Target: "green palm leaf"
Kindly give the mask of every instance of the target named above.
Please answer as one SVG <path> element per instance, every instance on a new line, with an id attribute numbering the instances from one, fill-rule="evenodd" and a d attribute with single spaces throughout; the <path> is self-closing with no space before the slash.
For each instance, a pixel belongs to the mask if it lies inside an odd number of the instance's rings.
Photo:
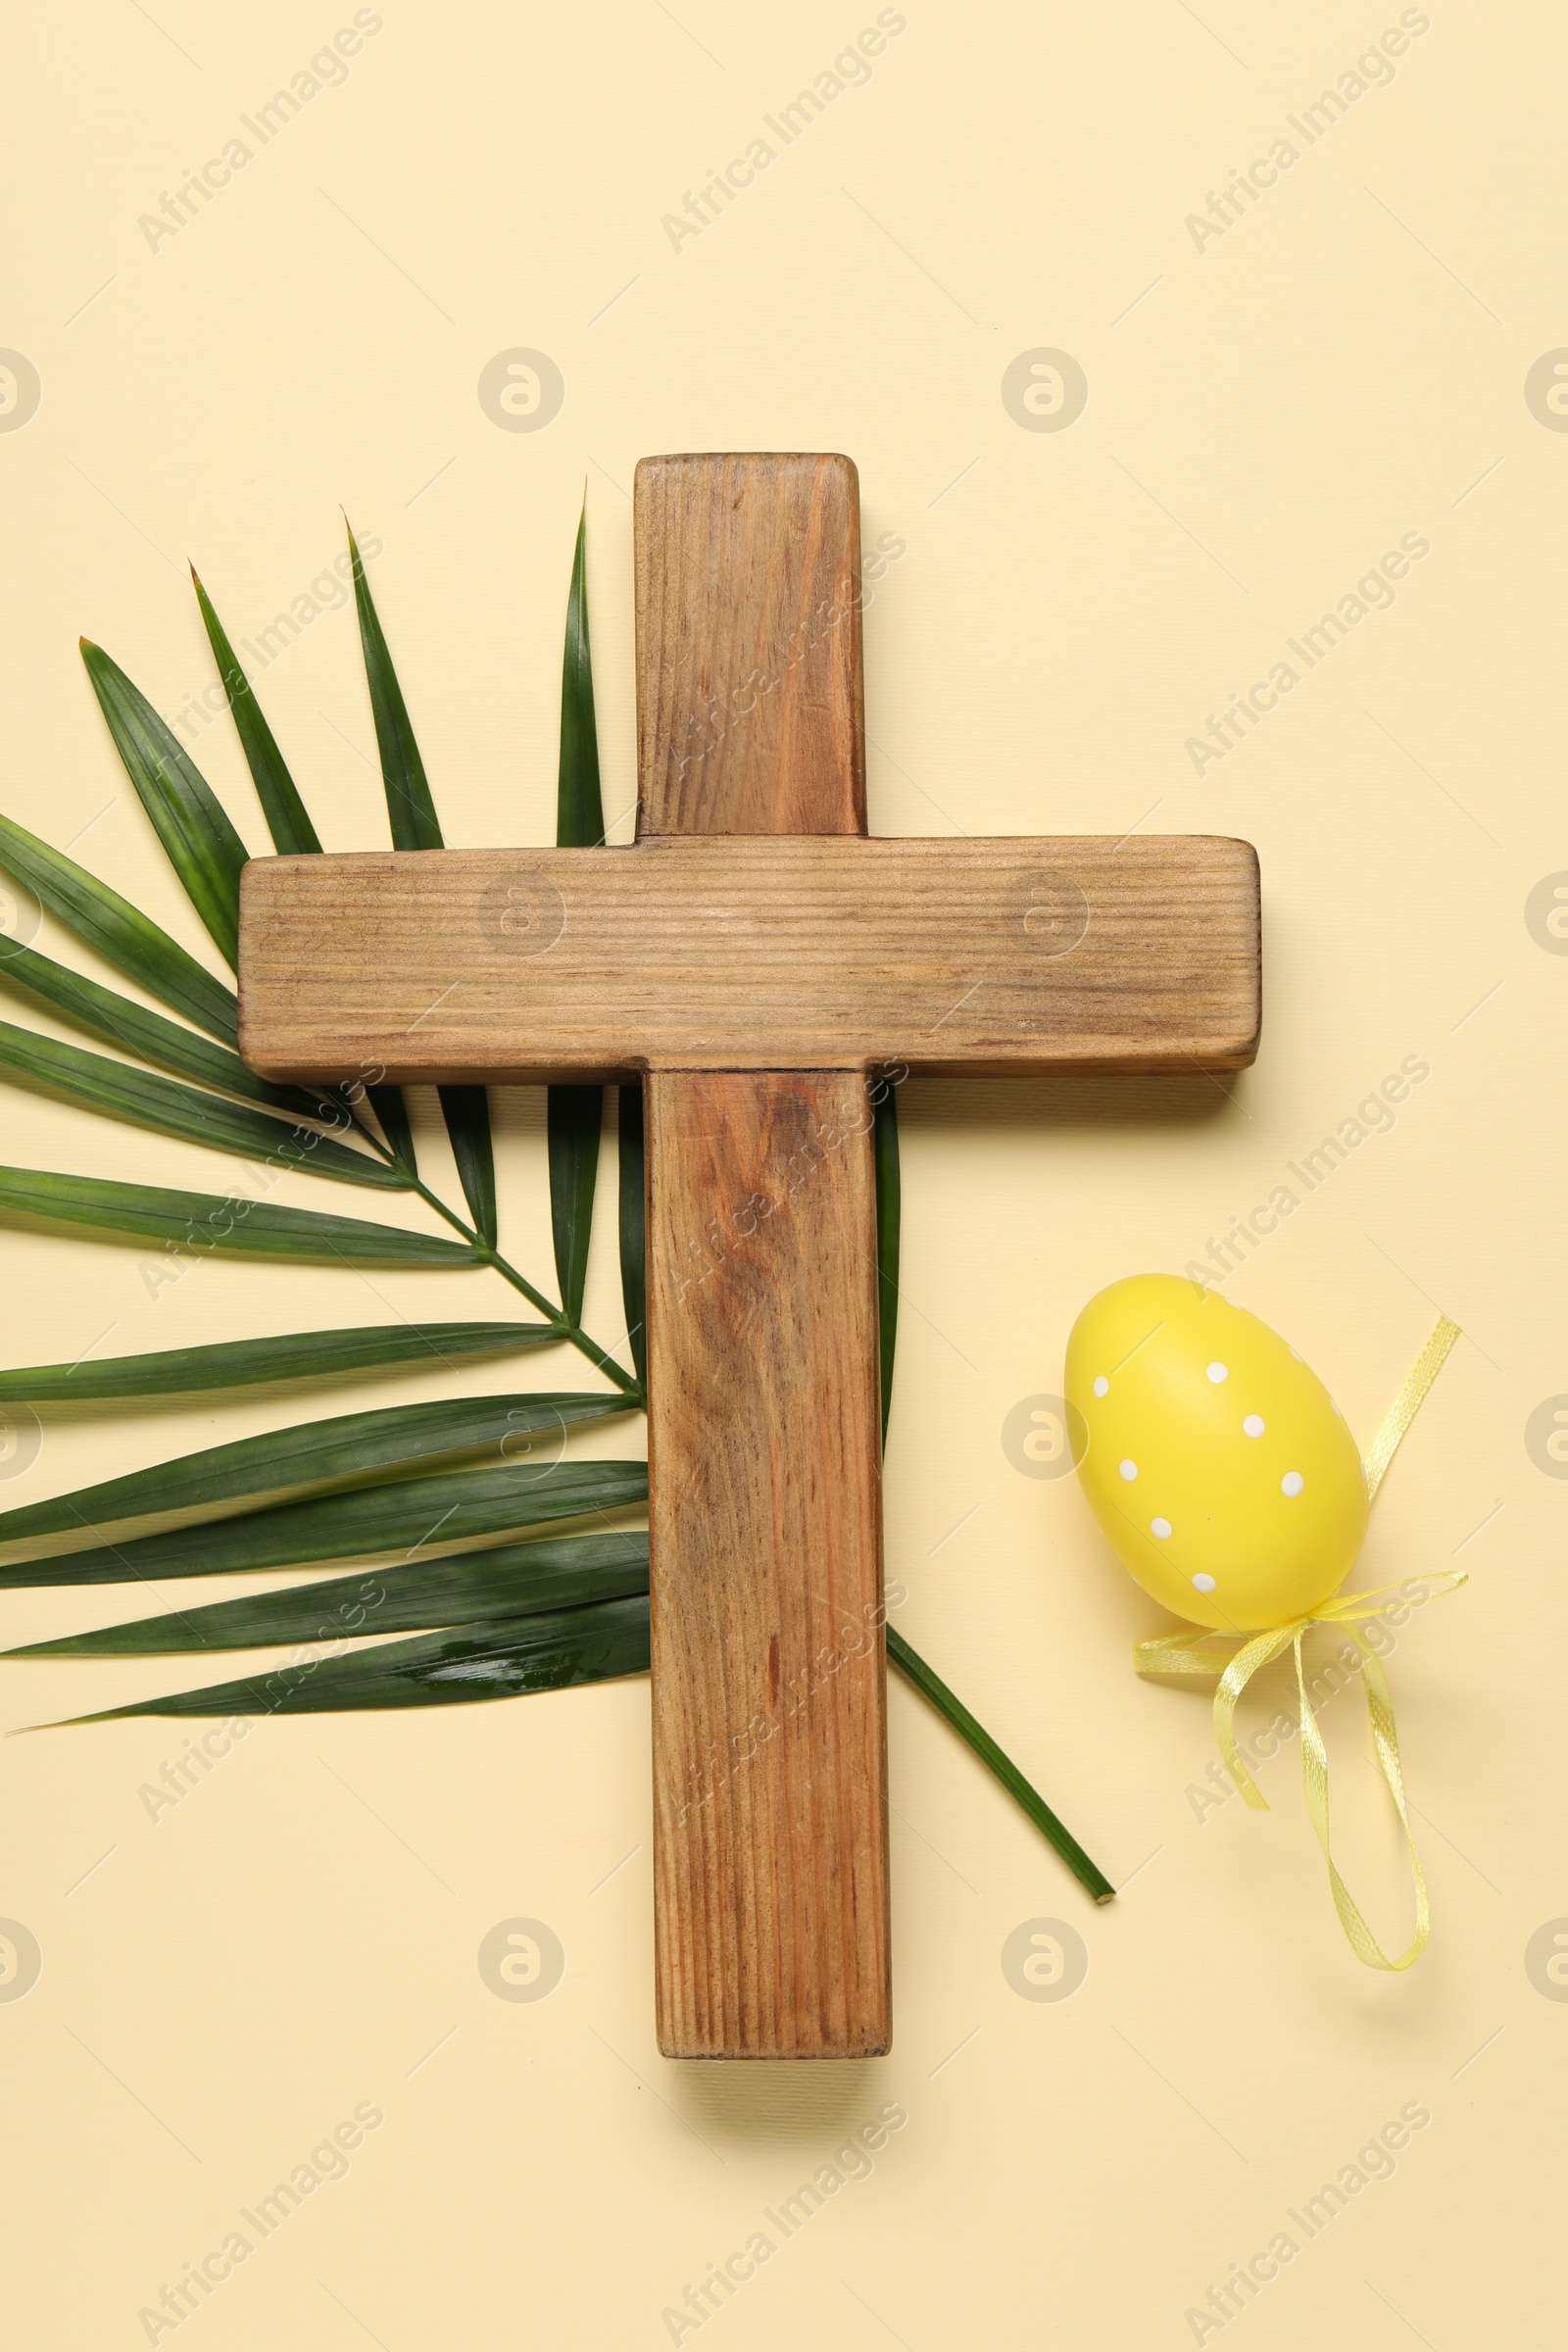
<path id="1" fill-rule="evenodd" d="M 414 1265 L 471 1266 L 483 1262 L 466 1245 L 333 1215 L 252 1202 L 248 1199 L 0 1166 L 0 1212 L 85 1226 L 145 1241 L 172 1244 L 190 1260 L 208 1250 L 356 1264 L 377 1262 Z"/>
<path id="2" fill-rule="evenodd" d="M 364 662 L 380 759 L 394 849 L 415 851 L 439 849 L 444 845 L 423 763 L 366 576 L 358 546 L 351 528 L 348 535 Z"/>
<path id="3" fill-rule="evenodd" d="M 275 1671 L 75 1719 L 80 1722 L 109 1721 L 134 1716 L 274 1715 L 440 1704 L 519 1695 L 645 1672 L 649 1662 L 649 1602 L 639 1595 L 460 1632 L 440 1633 Z"/>
<path id="4" fill-rule="evenodd" d="M 603 1111 L 602 1088 L 555 1085 L 547 1090 L 547 1139 L 554 1251 L 563 1309 L 572 1325 L 580 1324 L 586 1279 Z"/>
<path id="5" fill-rule="evenodd" d="M 315 1127 L 289 1126 L 265 1112 L 0 1021 L 0 1077 L 51 1092 L 100 1113 L 121 1118 L 160 1133 L 262 1161 L 286 1158 L 306 1172 L 385 1189 L 408 1190 L 408 1179 L 398 1168 L 322 1137 Z"/>
<path id="6" fill-rule="evenodd" d="M 449 1703 L 555 1689 L 641 1671 L 648 1658 L 647 1535 L 608 1530 L 416 1559 L 437 1538 L 447 1545 L 622 1510 L 647 1498 L 643 1462 L 510 1462 L 428 1474 L 430 1464 L 529 1429 L 627 1408 L 621 1396 L 455 1399 L 337 1418 L 215 1448 L 0 1518 L 0 1541 L 43 1537 L 90 1520 L 291 1495 L 197 1525 L 0 1569 L 0 1586 L 92 1584 L 266 1569 L 403 1551 L 407 1563 L 101 1629 L 13 1654 L 112 1656 L 411 1631 L 417 1637 L 111 1711 L 112 1715 L 264 1714 Z M 554 1310 L 496 1255 L 495 1176 L 484 1090 L 444 1087 L 441 1100 L 478 1248 L 243 1200 L 0 1168 L 0 1210 L 165 1244 L 168 1264 L 186 1266 L 206 1248 L 353 1262 L 497 1265 L 548 1314 Z M 0 1399 L 140 1396 L 441 1359 L 562 1337 L 557 1326 L 434 1325 L 386 1331 L 296 1334 L 87 1366 L 53 1365 L 0 1376 Z M 181 746 L 112 661 L 84 644 L 88 670 L 127 770 L 204 923 L 232 961 L 243 844 Z M 0 860 L 67 925 L 130 978 L 229 1047 L 237 1041 L 233 994 L 122 899 L 23 829 L 0 818 Z M 278 1101 L 228 1056 L 27 950 L 15 950 L 14 982 L 108 1042 L 247 1102 Z M 272 1128 L 254 1111 L 0 1024 L 0 1069 L 154 1125 L 198 1118 L 207 1142 L 216 1113 Z M 439 849 L 442 836 L 416 743 L 351 532 L 356 601 L 394 846 Z M 564 664 L 557 841 L 595 846 L 604 836 L 587 616 L 584 513 L 574 549 Z M 552 1089 L 549 1117 L 552 1227 L 564 1314 L 580 1319 L 603 1105 L 601 1089 Z M 197 598 L 272 838 L 280 852 L 313 853 L 320 844 L 231 646 L 198 580 Z M 890 1629 L 888 1654 L 982 1759 L 1100 1901 L 1113 1889 L 1042 1799 L 926 1662 Z M 620 1097 L 619 1239 L 623 1297 L 638 1380 L 646 1382 L 642 1105 L 635 1086 Z M 886 1431 L 897 1322 L 900 1209 L 898 1139 L 891 1086 L 883 1082 L 875 1134 L 883 1424 Z M 383 1085 L 368 1095 L 399 1170 L 362 1181 L 418 1181 L 404 1099 Z"/>
<path id="7" fill-rule="evenodd" d="M 416 1173 L 416 1149 L 406 1102 L 401 1088 L 394 1085 L 368 1086 L 366 1093 L 388 1147 L 393 1152 L 399 1166 L 412 1177 Z"/>
<path id="8" fill-rule="evenodd" d="M 322 847 L 252 688 L 193 566 L 191 576 L 203 619 L 241 744 L 275 850 L 282 855 L 319 853 Z"/>
<path id="9" fill-rule="evenodd" d="M 393 846 L 398 851 L 440 850 L 443 838 L 422 760 L 352 530 L 348 533 L 364 662 L 376 735 Z M 476 1230 L 491 1250 L 497 1241 L 493 1147 L 485 1089 L 454 1086 L 438 1090 L 459 1174 Z"/>
<path id="10" fill-rule="evenodd" d="M 117 748 L 132 783 L 196 911 L 230 967 L 237 962 L 239 876 L 249 853 L 213 792 L 164 720 L 107 654 L 87 640 L 81 640 L 82 657 Z"/>
<path id="11" fill-rule="evenodd" d="M 605 836 L 586 593 L 586 496 L 576 538 L 568 595 L 563 673 L 558 788 L 557 846 L 599 847 Z M 574 1324 L 581 1321 L 603 1118 L 604 1093 L 600 1087 L 553 1086 L 547 1096 L 548 1156 L 554 1248 L 560 1293 L 564 1312 Z"/>
<path id="12" fill-rule="evenodd" d="M 0 1402 L 70 1403 L 93 1400 L 141 1400 L 153 1396 L 350 1375 L 382 1366 L 412 1363 L 423 1369 L 450 1368 L 466 1357 L 560 1343 L 561 1334 L 549 1324 L 437 1323 L 348 1328 L 213 1344 L 154 1353 L 0 1372 Z"/>
<path id="13" fill-rule="evenodd" d="M 559 1439 L 565 1427 L 629 1409 L 622 1396 L 558 1393 L 458 1398 L 382 1408 L 258 1434 L 0 1514 L 0 1545 L 86 1528 L 98 1534 L 109 1525 L 157 1514 L 237 1501 L 247 1504 L 351 1481 L 361 1486 L 426 1473 L 437 1459 L 484 1449 L 512 1462 L 530 1453 L 534 1438 Z"/>
<path id="14" fill-rule="evenodd" d="M 7 817 L 0 815 L 0 864 L 29 887 L 50 912 L 120 971 L 215 1037 L 233 1047 L 237 1041 L 237 1004 L 233 992 L 211 974 L 160 927 L 83 868 Z"/>
<path id="15" fill-rule="evenodd" d="M 0 1589 L 97 1584 L 230 1573 L 306 1564 L 318 1560 L 349 1560 L 398 1548 L 411 1556 L 437 1537 L 446 1544 L 642 1503 L 647 1495 L 647 1463 L 631 1461 L 561 1462 L 543 1470 L 524 1465 L 449 1472 L 284 1504 L 168 1533 L 0 1566 Z"/>
<path id="16" fill-rule="evenodd" d="M 564 661 L 558 782 L 557 846 L 598 847 L 605 837 L 590 644 L 586 583 L 586 494 L 575 543 L 568 596 Z"/>
<path id="17" fill-rule="evenodd" d="M 246 675 L 193 566 L 191 575 L 201 612 L 240 741 L 275 849 L 281 855 L 321 854 L 321 843 Z M 412 1140 L 406 1152 L 398 1152 L 400 1164 L 411 1183 L 416 1175 Z M 331 1099 L 340 1103 L 347 1101 L 341 1090 L 329 1090 Z M 399 1100 L 399 1112 L 404 1128 L 408 1124 Z M 373 1104 L 378 1090 L 369 1090 Z"/>
<path id="18" fill-rule="evenodd" d="M 126 1622 L 2 1653 L 12 1657 L 114 1657 L 185 1654 L 445 1628 L 527 1616 L 648 1592 L 648 1537 L 644 1532 L 615 1532 L 530 1541 L 466 1554 L 438 1557 L 410 1566 L 369 1570 Z"/>
<path id="19" fill-rule="evenodd" d="M 1097 1902 L 1108 1902 L 1116 1890 L 994 1740 L 904 1638 L 889 1625 L 887 1632 L 888 1655 L 957 1732 L 1044 1835 Z"/>
<path id="20" fill-rule="evenodd" d="M 618 1231 L 621 1285 L 628 1339 L 639 1383 L 646 1394 L 647 1382 L 645 1191 L 643 1101 L 641 1084 L 630 1084 L 618 1089 Z"/>
<path id="21" fill-rule="evenodd" d="M 253 1073 L 236 1054 L 22 945 L 0 946 L 0 983 L 46 1004 L 103 1042 L 118 1046 L 143 1059 L 172 1069 L 205 1087 L 213 1087 L 298 1115 L 321 1117 L 325 1089 L 319 1098 L 295 1087 L 274 1084 Z"/>
<path id="22" fill-rule="evenodd" d="M 462 1188 L 476 1231 L 487 1248 L 494 1250 L 498 1241 L 497 1200 L 493 1146 L 485 1087 L 443 1085 L 437 1089 Z"/>
<path id="23" fill-rule="evenodd" d="M 882 1429 L 885 1446 L 891 1401 L 898 1316 L 901 1227 L 901 1173 L 897 1113 L 893 1083 L 882 1079 L 873 1090 L 875 1119 L 874 1136 Z"/>

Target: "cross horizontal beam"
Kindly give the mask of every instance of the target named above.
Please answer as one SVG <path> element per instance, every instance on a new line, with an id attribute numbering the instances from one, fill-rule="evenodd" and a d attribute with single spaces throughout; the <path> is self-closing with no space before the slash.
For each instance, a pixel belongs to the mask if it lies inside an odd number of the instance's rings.
<path id="1" fill-rule="evenodd" d="M 974 840 L 737 837 L 648 838 L 632 848 L 412 853 L 254 860 L 243 873 L 241 1050 L 250 1066 L 274 1079 L 348 1077 L 370 1065 L 403 1081 L 593 1082 L 659 1070 L 852 1069 L 900 1062 L 918 1074 L 961 1068 L 971 1075 L 1239 1068 L 1255 1057 L 1260 1014 L 1258 863 L 1249 843 L 1207 836 Z"/>

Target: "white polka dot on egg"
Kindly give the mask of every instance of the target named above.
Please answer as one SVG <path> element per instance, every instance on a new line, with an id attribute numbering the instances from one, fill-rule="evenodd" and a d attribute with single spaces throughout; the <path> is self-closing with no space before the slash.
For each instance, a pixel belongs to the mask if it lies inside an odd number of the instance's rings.
<path id="1" fill-rule="evenodd" d="M 1137 1478 L 1138 1474 L 1137 1463 L 1130 1459 L 1123 1459 L 1118 1467 L 1121 1478 L 1125 1481 L 1131 1482 Z"/>
<path id="2" fill-rule="evenodd" d="M 1105 1376 L 1102 1375 L 1096 1377 L 1093 1383 L 1093 1393 L 1097 1398 L 1103 1398 L 1108 1393 L 1109 1382 Z"/>
<path id="3" fill-rule="evenodd" d="M 1282 1491 L 1287 1496 L 1294 1497 L 1300 1494 L 1303 1490 L 1304 1480 L 1299 1472 L 1292 1471 L 1285 1474 L 1281 1482 Z"/>
<path id="4" fill-rule="evenodd" d="M 1228 1366 L 1221 1361 L 1213 1361 L 1206 1366 L 1206 1377 L 1212 1385 L 1222 1385 L 1228 1378 Z"/>
<path id="5" fill-rule="evenodd" d="M 1256 1439 L 1264 1434 L 1266 1425 L 1262 1417 L 1254 1413 L 1247 1415 L 1243 1423 L 1244 1433 L 1250 1438 Z"/>
<path id="6" fill-rule="evenodd" d="M 1195 1590 L 1203 1593 L 1211 1592 L 1215 1588 L 1215 1579 L 1207 1573 L 1200 1572 L 1192 1577 L 1191 1582 Z"/>
<path id="7" fill-rule="evenodd" d="M 1154 1517 L 1151 1524 L 1152 1535 L 1159 1540 L 1164 1540 L 1169 1538 L 1172 1532 L 1171 1523 L 1163 1517 Z"/>

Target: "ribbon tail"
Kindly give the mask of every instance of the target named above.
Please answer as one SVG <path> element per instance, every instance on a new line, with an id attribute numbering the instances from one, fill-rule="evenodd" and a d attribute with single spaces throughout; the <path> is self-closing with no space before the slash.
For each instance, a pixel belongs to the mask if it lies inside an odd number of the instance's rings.
<path id="1" fill-rule="evenodd" d="M 1456 1341 L 1462 1336 L 1459 1326 L 1441 1315 L 1416 1362 L 1405 1379 L 1367 1454 L 1363 1465 L 1369 1499 L 1374 1498 L 1396 1450 Z"/>
<path id="2" fill-rule="evenodd" d="M 1236 1705 L 1251 1677 L 1283 1652 L 1291 1642 L 1296 1629 L 1289 1625 L 1268 1630 L 1245 1644 L 1232 1659 L 1219 1679 L 1213 1701 L 1213 1724 L 1222 1761 L 1246 1803 L 1253 1809 L 1270 1809 L 1241 1756 L 1234 1730 Z"/>
<path id="3" fill-rule="evenodd" d="M 1446 1569 L 1431 1572 L 1421 1581 L 1429 1588 L 1422 1596 L 1410 1596 L 1408 1585 L 1387 1586 L 1337 1597 L 1322 1604 L 1313 1614 L 1311 1622 L 1350 1626 L 1355 1621 L 1364 1621 L 1384 1615 L 1393 1601 L 1403 1601 L 1412 1609 L 1457 1590 L 1467 1582 L 1469 1572 Z"/>
<path id="4" fill-rule="evenodd" d="M 1218 1675 L 1224 1662 L 1219 1656 L 1205 1654 L 1200 1645 L 1209 1640 L 1231 1640 L 1237 1637 L 1192 1626 L 1176 1634 L 1147 1640 L 1136 1644 L 1133 1653 L 1135 1672 L 1142 1678 L 1164 1676 L 1207 1681 Z"/>
<path id="5" fill-rule="evenodd" d="M 1335 1907 L 1351 1949 L 1364 1965 L 1396 1974 L 1409 1968 L 1424 1950 L 1430 1935 L 1430 1910 L 1427 1889 L 1406 1808 L 1391 1691 L 1379 1657 L 1354 1623 L 1345 1626 L 1361 1658 L 1370 1723 L 1379 1761 L 1405 1835 L 1415 1899 L 1415 1929 L 1410 1942 L 1400 1955 L 1392 1959 L 1383 1952 L 1345 1884 L 1332 1856 L 1327 1754 L 1305 1684 L 1302 1645 L 1306 1625 L 1293 1629 L 1300 1710 L 1303 1787 L 1307 1811 L 1325 1858 Z"/>

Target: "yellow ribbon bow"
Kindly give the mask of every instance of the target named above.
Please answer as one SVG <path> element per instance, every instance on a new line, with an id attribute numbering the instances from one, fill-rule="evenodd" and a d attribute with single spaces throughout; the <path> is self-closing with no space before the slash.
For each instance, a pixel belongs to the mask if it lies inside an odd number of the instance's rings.
<path id="1" fill-rule="evenodd" d="M 1269 1809 L 1240 1754 L 1233 1726 L 1237 1704 L 1250 1678 L 1289 1648 L 1294 1649 L 1300 1705 L 1303 1786 L 1308 1814 L 1325 1857 L 1336 1909 L 1352 1950 L 1365 1965 L 1393 1972 L 1407 1970 L 1421 1954 L 1430 1935 L 1430 1909 L 1426 1886 L 1407 1814 L 1392 1697 L 1382 1662 L 1360 1626 L 1381 1614 L 1397 1588 L 1386 1587 L 1326 1601 L 1310 1614 L 1284 1624 L 1236 1636 L 1193 1627 L 1135 1645 L 1134 1664 L 1140 1676 L 1219 1677 L 1212 1707 L 1216 1737 L 1226 1769 L 1249 1807 Z M 1375 1749 L 1406 1838 L 1415 1896 L 1415 1931 L 1404 1952 L 1392 1960 L 1382 1951 L 1344 1882 L 1331 1852 L 1327 1756 L 1307 1690 L 1302 1659 L 1303 1640 L 1310 1627 L 1320 1624 L 1344 1628 L 1360 1660 Z M 1439 1320 L 1373 1443 L 1364 1463 L 1369 1498 L 1374 1498 L 1397 1447 L 1459 1335 L 1459 1328 L 1446 1317 Z M 1200 1651 L 1200 1642 L 1240 1638 L 1243 1645 L 1226 1664 Z M 1427 1598 L 1450 1592 L 1466 1581 L 1465 1572 L 1442 1571 Z"/>

